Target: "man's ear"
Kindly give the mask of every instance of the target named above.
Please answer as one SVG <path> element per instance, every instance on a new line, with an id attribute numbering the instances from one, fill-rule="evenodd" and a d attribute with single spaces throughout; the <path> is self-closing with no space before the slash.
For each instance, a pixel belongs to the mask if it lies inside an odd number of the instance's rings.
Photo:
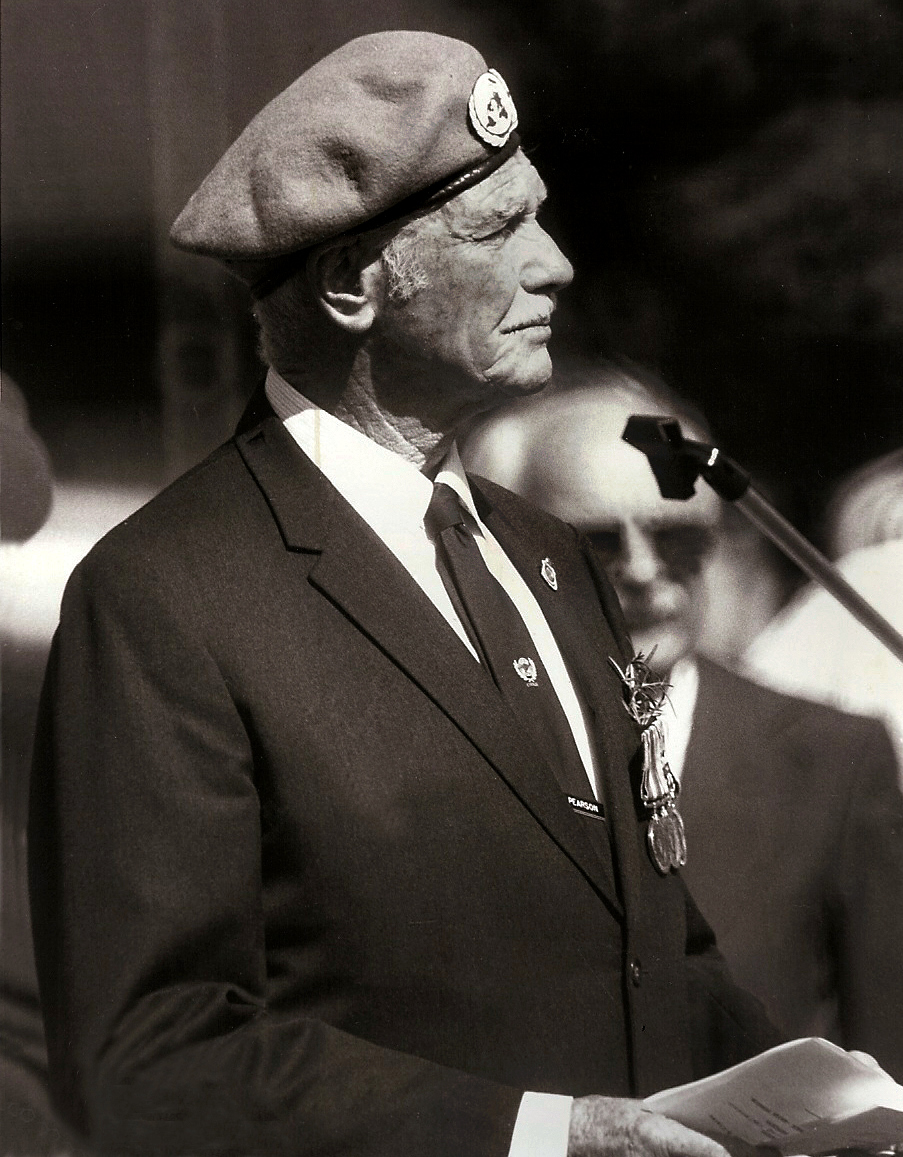
<path id="1" fill-rule="evenodd" d="M 358 239 L 352 238 L 321 246 L 310 254 L 307 264 L 307 275 L 314 294 L 321 307 L 335 323 L 350 333 L 363 335 L 370 329 L 376 316 L 382 267 L 379 256 L 365 249 Z"/>

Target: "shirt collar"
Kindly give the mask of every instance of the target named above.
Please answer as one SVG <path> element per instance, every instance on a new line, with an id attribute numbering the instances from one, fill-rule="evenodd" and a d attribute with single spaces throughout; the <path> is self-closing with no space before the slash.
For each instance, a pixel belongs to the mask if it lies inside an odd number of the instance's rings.
<path id="1" fill-rule="evenodd" d="M 432 482 L 412 463 L 376 442 L 304 397 L 275 370 L 270 367 L 266 382 L 266 395 L 275 412 L 300 447 L 363 519 L 385 540 L 421 527 L 432 493 Z M 483 529 L 457 447 L 453 442 L 435 478 L 453 488 L 479 531 Z"/>

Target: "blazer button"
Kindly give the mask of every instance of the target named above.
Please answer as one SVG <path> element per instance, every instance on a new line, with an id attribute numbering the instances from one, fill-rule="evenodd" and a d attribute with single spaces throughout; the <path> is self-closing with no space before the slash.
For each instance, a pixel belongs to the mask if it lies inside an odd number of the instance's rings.
<path id="1" fill-rule="evenodd" d="M 641 983 L 642 970 L 639 958 L 634 958 L 629 965 L 629 973 L 630 979 L 634 987 L 639 987 Z"/>

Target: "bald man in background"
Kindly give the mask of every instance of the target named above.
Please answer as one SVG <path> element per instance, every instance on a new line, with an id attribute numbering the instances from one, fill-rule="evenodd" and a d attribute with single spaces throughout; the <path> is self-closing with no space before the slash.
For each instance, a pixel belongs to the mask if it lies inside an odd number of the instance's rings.
<path id="1" fill-rule="evenodd" d="M 468 468 L 519 493 L 583 532 L 603 559 L 618 594 L 634 646 L 671 685 L 665 716 L 667 759 L 682 785 L 680 805 L 687 831 L 688 859 L 682 873 L 718 939 L 736 980 L 762 999 L 775 1022 L 791 1036 L 819 1035 L 874 1054 L 899 1081 L 903 1076 L 903 981 L 898 950 L 903 940 L 903 808 L 890 741 L 881 725 L 766 689 L 697 653 L 705 619 L 704 575 L 719 534 L 722 502 L 705 483 L 689 501 L 663 500 L 644 454 L 620 439 L 628 417 L 635 413 L 678 416 L 688 437 L 710 441 L 701 418 L 645 373 L 603 365 L 582 370 L 567 386 L 495 412 L 472 432 L 465 454 Z"/>

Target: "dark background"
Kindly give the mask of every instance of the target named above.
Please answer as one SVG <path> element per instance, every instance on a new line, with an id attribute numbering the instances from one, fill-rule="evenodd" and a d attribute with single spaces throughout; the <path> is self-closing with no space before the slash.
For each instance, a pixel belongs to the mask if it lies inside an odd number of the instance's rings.
<path id="1" fill-rule="evenodd" d="M 165 242 L 168 225 L 196 185 L 251 116 L 317 57 L 357 33 L 393 26 L 425 27 L 469 38 L 507 78 L 519 105 L 526 143 L 551 188 L 550 224 L 579 272 L 560 313 L 558 349 L 624 353 L 655 368 L 707 409 L 727 451 L 779 486 L 789 513 L 814 534 L 826 492 L 841 473 L 903 441 L 903 12 L 900 4 L 869 0 L 545 0 L 350 2 L 247 0 L 7 0 L 3 3 L 3 366 L 23 387 L 60 476 L 103 473 L 168 478 L 225 436 L 257 372 L 245 292 L 208 262 L 172 253 Z"/>

